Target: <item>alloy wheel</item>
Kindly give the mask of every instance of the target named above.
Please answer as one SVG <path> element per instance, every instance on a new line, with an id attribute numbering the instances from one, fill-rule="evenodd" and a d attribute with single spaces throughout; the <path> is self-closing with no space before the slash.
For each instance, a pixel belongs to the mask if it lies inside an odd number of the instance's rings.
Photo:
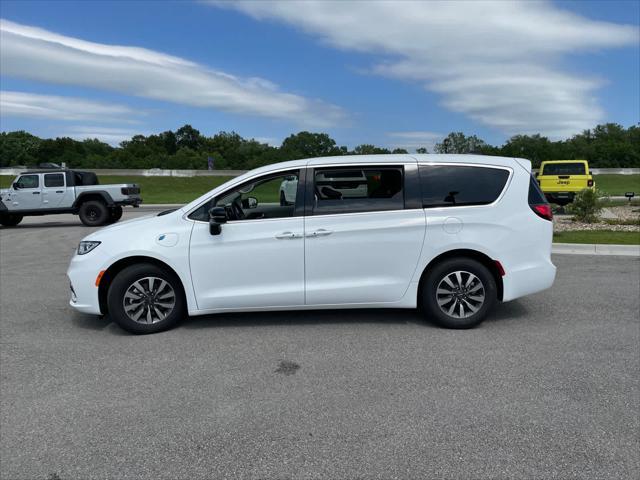
<path id="1" fill-rule="evenodd" d="M 439 307 L 444 313 L 451 317 L 458 318 L 467 318 L 478 312 L 484 303 L 485 299 L 485 288 L 482 282 L 477 276 L 470 272 L 466 271 L 454 271 L 446 275 L 439 283 L 436 290 L 436 300 Z"/>
<path id="2" fill-rule="evenodd" d="M 157 277 L 150 276 L 142 278 L 132 283 L 126 290 L 123 300 L 123 305 L 126 315 L 135 322 L 143 324 L 153 324 L 163 321 L 173 310 L 176 303 L 176 295 L 174 289 L 167 281 Z"/>

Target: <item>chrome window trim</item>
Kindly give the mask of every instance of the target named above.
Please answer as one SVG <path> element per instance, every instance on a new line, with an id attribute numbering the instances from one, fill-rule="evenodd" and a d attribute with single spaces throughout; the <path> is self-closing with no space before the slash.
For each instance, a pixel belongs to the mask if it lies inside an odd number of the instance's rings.
<path id="1" fill-rule="evenodd" d="M 352 212 L 338 213 L 324 214 L 312 215 L 304 218 L 310 219 L 331 217 L 340 216 L 356 216 L 377 214 L 398 213 L 407 212 L 407 213 L 411 212 L 422 211 L 423 209 L 416 208 L 412 209 L 404 209 L 386 210 L 381 210 L 358 212 Z"/>

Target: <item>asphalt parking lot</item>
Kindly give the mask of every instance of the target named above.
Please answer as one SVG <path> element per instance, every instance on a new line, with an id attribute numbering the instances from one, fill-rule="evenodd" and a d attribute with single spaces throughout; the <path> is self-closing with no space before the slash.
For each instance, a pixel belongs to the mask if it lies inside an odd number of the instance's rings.
<path id="1" fill-rule="evenodd" d="M 188 319 L 175 330 L 148 336 L 129 336 L 108 320 L 76 313 L 68 306 L 67 265 L 79 240 L 91 231 L 72 216 L 29 218 L 16 229 L 0 229 L 1 449 L 1 479 L 187 479 L 232 478 L 638 478 L 640 474 L 639 408 L 640 402 L 640 258 L 572 255 L 554 256 L 559 271 L 554 289 L 497 307 L 490 319 L 473 331 L 450 331 L 425 323 L 415 311 L 385 310 L 232 314 Z"/>

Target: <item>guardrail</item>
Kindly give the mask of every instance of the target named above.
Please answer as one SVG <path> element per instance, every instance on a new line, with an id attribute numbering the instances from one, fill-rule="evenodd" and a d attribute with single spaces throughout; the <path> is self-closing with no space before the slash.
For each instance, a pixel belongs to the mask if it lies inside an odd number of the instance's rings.
<path id="1" fill-rule="evenodd" d="M 141 176 L 146 177 L 159 176 L 182 177 L 207 176 L 239 176 L 247 171 L 241 170 L 170 170 L 154 168 L 155 169 L 79 169 L 79 170 L 95 172 L 97 175 L 124 176 Z M 591 174 L 616 174 L 623 175 L 640 174 L 640 168 L 595 168 L 591 169 Z M 0 175 L 4 175 L 15 176 L 27 169 L 12 167 L 10 168 L 0 168 Z"/>

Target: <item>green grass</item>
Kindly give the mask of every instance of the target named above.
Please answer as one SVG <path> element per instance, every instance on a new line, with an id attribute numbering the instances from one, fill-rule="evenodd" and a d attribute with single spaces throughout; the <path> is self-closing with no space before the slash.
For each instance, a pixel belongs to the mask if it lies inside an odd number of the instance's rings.
<path id="1" fill-rule="evenodd" d="M 627 175 L 609 174 L 602 174 L 600 175 L 594 175 L 595 184 L 598 189 L 610 195 L 623 195 L 627 192 L 635 192 L 636 196 L 640 196 L 640 174 Z"/>
<path id="2" fill-rule="evenodd" d="M 640 232 L 619 232 L 613 231 L 599 230 L 597 231 L 577 231 L 559 232 L 554 234 L 553 239 L 554 243 L 570 243 L 593 244 L 608 244 L 631 245 L 640 245 Z"/>

